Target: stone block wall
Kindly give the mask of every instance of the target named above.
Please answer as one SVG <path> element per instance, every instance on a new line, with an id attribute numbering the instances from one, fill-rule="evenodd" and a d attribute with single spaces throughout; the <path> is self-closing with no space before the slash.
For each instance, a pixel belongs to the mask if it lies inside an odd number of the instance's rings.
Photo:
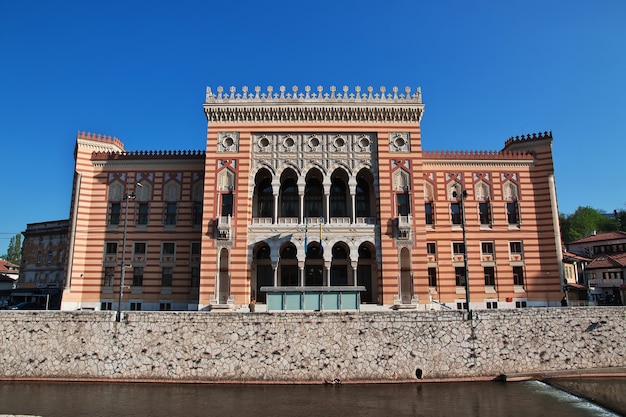
<path id="1" fill-rule="evenodd" d="M 459 311 L 417 312 L 409 311 L 333 313 L 217 313 L 195 312 L 126 312 L 121 323 L 114 322 L 115 312 L 0 312 L 0 378 L 88 379 L 256 382 L 391 381 L 415 380 L 419 377 L 430 380 L 453 378 L 488 378 L 507 373 L 577 370 L 626 366 L 626 307 L 603 307 L 599 308 L 561 308 L 475 311 L 470 321 Z"/>

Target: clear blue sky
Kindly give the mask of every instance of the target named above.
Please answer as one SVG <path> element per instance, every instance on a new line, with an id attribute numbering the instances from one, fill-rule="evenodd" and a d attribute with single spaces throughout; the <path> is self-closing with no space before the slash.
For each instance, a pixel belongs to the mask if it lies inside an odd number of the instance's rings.
<path id="1" fill-rule="evenodd" d="M 78 130 L 117 136 L 129 150 L 204 149 L 206 122 L 202 108 L 206 86 L 318 86 L 421 86 L 426 107 L 422 125 L 424 149 L 499 150 L 510 136 L 552 130 L 559 212 L 572 213 L 580 205 L 608 211 L 626 208 L 626 188 L 623 180 L 626 140 L 626 2 L 622 0 L 521 1 L 423 1 L 419 0 L 359 1 L 132 1 L 0 0 L 0 142 L 2 146 L 2 202 L 0 206 L 0 254 L 5 253 L 11 236 L 24 230 L 27 223 L 68 218 L 73 172 L 73 151 Z"/>

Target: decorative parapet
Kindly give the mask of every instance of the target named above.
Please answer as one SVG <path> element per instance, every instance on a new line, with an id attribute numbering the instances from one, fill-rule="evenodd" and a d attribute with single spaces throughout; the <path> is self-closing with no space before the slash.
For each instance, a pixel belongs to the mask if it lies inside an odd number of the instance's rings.
<path id="1" fill-rule="evenodd" d="M 529 152 L 499 151 L 467 151 L 433 150 L 429 151 L 424 149 L 423 154 L 423 159 L 435 159 L 440 160 L 444 159 L 451 160 L 460 160 L 458 159 L 467 160 L 534 160 L 534 155 Z"/>
<path id="2" fill-rule="evenodd" d="M 87 140 L 99 142 L 116 146 L 120 148 L 120 149 L 124 149 L 124 144 L 116 137 L 115 137 L 87 132 L 81 132 L 79 131 L 77 135 L 77 139 Z"/>
<path id="3" fill-rule="evenodd" d="M 134 160 L 144 160 L 148 159 L 152 160 L 157 159 L 170 159 L 174 158 L 178 159 L 182 158 L 197 159 L 204 159 L 206 152 L 199 150 L 184 150 L 164 151 L 158 150 L 160 151 L 134 151 L 112 152 L 93 152 L 91 158 L 92 161 L 102 161 L 125 160 L 133 159 Z"/>
<path id="4" fill-rule="evenodd" d="M 217 87 L 217 94 L 207 87 L 204 107 L 207 118 L 210 122 L 305 121 L 361 122 L 366 121 L 409 122 L 420 122 L 423 112 L 422 94 L 419 87 L 414 91 L 407 86 L 402 93 L 396 86 L 388 93 L 385 87 L 380 87 L 378 93 L 371 86 L 364 91 L 358 85 L 352 92 L 347 85 L 339 93 L 334 85 L 327 91 L 320 85 L 314 93 L 308 85 L 301 92 L 296 85 L 289 91 L 282 85 L 276 93 L 270 85 L 265 92 L 256 86 L 253 93 L 245 86 L 239 91 L 234 87 L 230 87 L 229 92 L 225 92 L 223 87 Z"/>
<path id="5" fill-rule="evenodd" d="M 536 133 L 525 135 L 510 137 L 505 143 L 505 149 L 512 145 L 523 144 L 530 142 L 542 140 L 553 140 L 552 133 L 550 130 L 550 132 Z"/>

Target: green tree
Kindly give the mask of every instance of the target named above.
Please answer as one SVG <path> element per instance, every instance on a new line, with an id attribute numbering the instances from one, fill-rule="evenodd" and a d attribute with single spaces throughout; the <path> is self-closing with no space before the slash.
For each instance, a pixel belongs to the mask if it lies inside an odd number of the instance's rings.
<path id="1" fill-rule="evenodd" d="M 20 265 L 21 259 L 21 234 L 17 234 L 11 238 L 9 244 L 7 253 L 4 257 L 5 260 L 12 263 L 16 265 Z"/>
<path id="2" fill-rule="evenodd" d="M 619 230 L 621 231 L 625 231 L 626 233 L 626 210 L 615 210 L 614 212 L 614 216 L 616 221 L 619 225 Z"/>
<path id="3" fill-rule="evenodd" d="M 612 216 L 608 215 L 604 212 L 588 206 L 583 207 L 581 206 L 572 214 L 568 215 L 560 214 L 562 238 L 565 243 L 570 242 L 590 235 L 595 231 L 599 233 L 620 230 L 620 223 Z"/>

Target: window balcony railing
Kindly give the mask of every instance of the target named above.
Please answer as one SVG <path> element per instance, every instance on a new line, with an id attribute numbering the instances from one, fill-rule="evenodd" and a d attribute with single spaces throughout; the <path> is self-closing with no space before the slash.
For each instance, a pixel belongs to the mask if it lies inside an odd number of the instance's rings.
<path id="1" fill-rule="evenodd" d="M 279 217 L 278 220 L 278 224 L 286 224 L 295 225 L 299 224 L 299 219 L 296 217 Z"/>
<path id="2" fill-rule="evenodd" d="M 591 279 L 589 280 L 589 284 L 590 286 L 611 287 L 617 287 L 619 288 L 623 283 L 623 279 L 605 279 L 601 278 L 599 279 Z"/>
<path id="3" fill-rule="evenodd" d="M 216 237 L 220 240 L 230 240 L 231 234 L 231 216 L 218 216 L 217 232 L 218 236 Z"/>
<path id="4" fill-rule="evenodd" d="M 330 220 L 330 224 L 351 224 L 351 218 L 349 217 L 331 217 Z"/>
<path id="5" fill-rule="evenodd" d="M 411 238 L 411 221 L 410 216 L 406 215 L 400 215 L 397 219 L 397 238 L 401 240 L 407 240 Z"/>

